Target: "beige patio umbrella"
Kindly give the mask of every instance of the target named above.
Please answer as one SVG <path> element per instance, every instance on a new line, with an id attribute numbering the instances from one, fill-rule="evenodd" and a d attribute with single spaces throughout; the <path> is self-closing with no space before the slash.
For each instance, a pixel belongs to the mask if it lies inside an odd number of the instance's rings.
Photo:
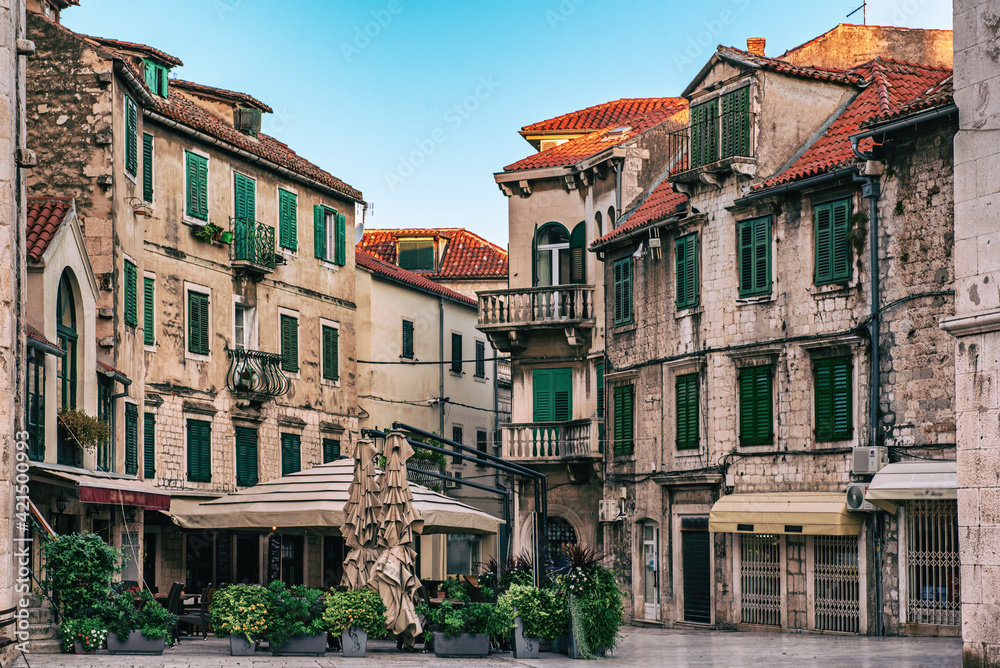
<path id="1" fill-rule="evenodd" d="M 373 566 L 377 557 L 379 512 L 381 505 L 374 461 L 376 452 L 373 440 L 362 439 L 357 442 L 354 453 L 354 474 L 348 490 L 348 500 L 344 507 L 344 521 L 342 528 L 345 544 L 350 550 L 344 562 L 344 573 L 342 584 L 354 589 L 370 584 Z"/>
<path id="2" fill-rule="evenodd" d="M 412 546 L 423 529 L 424 519 L 414 507 L 406 470 L 406 461 L 414 452 L 401 432 L 392 432 L 385 441 L 386 466 L 380 498 L 381 504 L 378 545 L 381 550 L 373 569 L 371 585 L 378 591 L 387 608 L 387 628 L 402 639 L 407 646 L 412 646 L 416 637 L 422 632 L 421 624 L 414 611 L 413 597 L 421 584 L 415 573 L 415 552 Z"/>

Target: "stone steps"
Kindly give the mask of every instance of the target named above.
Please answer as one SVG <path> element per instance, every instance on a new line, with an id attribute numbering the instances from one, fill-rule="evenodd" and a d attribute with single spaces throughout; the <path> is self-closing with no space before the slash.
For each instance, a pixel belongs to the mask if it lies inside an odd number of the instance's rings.
<path id="1" fill-rule="evenodd" d="M 56 654 L 61 653 L 61 639 L 57 638 L 49 639 L 40 639 L 32 636 L 27 647 L 31 654 Z"/>

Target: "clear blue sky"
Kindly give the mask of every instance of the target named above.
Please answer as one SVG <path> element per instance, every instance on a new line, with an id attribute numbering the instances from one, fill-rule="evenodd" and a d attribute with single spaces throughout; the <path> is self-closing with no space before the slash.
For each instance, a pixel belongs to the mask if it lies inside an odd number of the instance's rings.
<path id="1" fill-rule="evenodd" d="M 63 13 L 63 24 L 79 32 L 149 44 L 182 59 L 186 65 L 175 70 L 180 78 L 253 94 L 276 110 L 264 118 L 264 130 L 362 192 L 373 207 L 367 218 L 367 227 L 466 227 L 501 245 L 507 244 L 507 203 L 491 175 L 533 151 L 517 132 L 523 125 L 613 99 L 678 95 L 721 43 L 745 48 L 746 37 L 765 36 L 767 55 L 776 55 L 843 22 L 861 23 L 861 13 L 845 18 L 862 0 L 787 1 L 765 0 L 636 1 L 582 0 L 445 2 L 428 0 L 284 0 L 85 0 Z M 946 0 L 870 0 L 868 23 L 930 28 L 951 28 L 951 3 Z"/>

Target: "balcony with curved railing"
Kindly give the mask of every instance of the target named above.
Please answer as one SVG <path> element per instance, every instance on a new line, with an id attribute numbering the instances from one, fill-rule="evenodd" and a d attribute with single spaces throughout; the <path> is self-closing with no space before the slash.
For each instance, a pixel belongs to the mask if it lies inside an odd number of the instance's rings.
<path id="1" fill-rule="evenodd" d="M 250 218 L 230 218 L 232 237 L 230 248 L 230 264 L 234 269 L 253 274 L 263 275 L 272 272 L 275 267 L 275 228 Z"/>
<path id="2" fill-rule="evenodd" d="M 269 400 L 286 393 L 290 387 L 290 381 L 281 368 L 281 354 L 244 349 L 230 349 L 226 348 L 230 363 L 226 379 L 226 386 L 234 396 L 262 401 Z"/>

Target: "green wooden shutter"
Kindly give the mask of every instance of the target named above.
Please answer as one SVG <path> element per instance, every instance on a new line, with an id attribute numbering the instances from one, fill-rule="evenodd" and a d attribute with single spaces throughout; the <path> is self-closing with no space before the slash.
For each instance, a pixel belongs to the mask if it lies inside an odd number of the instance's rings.
<path id="1" fill-rule="evenodd" d="M 596 364 L 597 413 L 597 417 L 603 418 L 605 410 L 604 403 L 605 394 L 604 379 L 604 362 Z"/>
<path id="2" fill-rule="evenodd" d="M 457 333 L 451 333 L 451 371 L 455 373 L 463 373 L 462 335 Z"/>
<path id="3" fill-rule="evenodd" d="M 279 236 L 281 248 L 282 247 L 292 251 L 297 251 L 297 194 L 284 190 L 279 190 Z"/>
<path id="4" fill-rule="evenodd" d="M 750 121 L 749 110 L 749 85 L 721 96 L 720 121 L 720 157 L 724 158 L 734 156 L 749 156 Z"/>
<path id="5" fill-rule="evenodd" d="M 632 453 L 634 449 L 634 429 L 633 424 L 634 418 L 633 414 L 634 408 L 634 387 L 630 385 L 614 387 L 614 441 L 615 455 Z"/>
<path id="6" fill-rule="evenodd" d="M 767 295 L 771 290 L 771 247 L 770 216 L 742 221 L 738 224 L 739 258 L 739 293 L 740 297 Z"/>
<path id="7" fill-rule="evenodd" d="M 126 143 L 125 152 L 125 166 L 127 173 L 133 176 L 137 175 L 138 157 L 138 117 L 136 104 L 131 97 L 125 95 L 125 120 L 126 128 L 125 139 Z"/>
<path id="8" fill-rule="evenodd" d="M 135 264 L 128 260 L 124 260 L 124 265 L 125 293 L 124 316 L 125 324 L 135 328 L 138 324 L 137 303 L 137 269 Z"/>
<path id="9" fill-rule="evenodd" d="M 194 292 L 188 292 L 189 334 L 189 352 L 196 354 L 209 354 L 209 298 L 206 294 Z"/>
<path id="10" fill-rule="evenodd" d="M 340 458 L 340 441 L 335 439 L 329 439 L 325 438 L 322 440 L 323 454 L 323 463 L 328 463 L 336 460 Z"/>
<path id="11" fill-rule="evenodd" d="M 570 282 L 574 284 L 581 284 L 586 282 L 586 266 L 585 262 L 586 252 L 586 234 L 585 225 L 582 221 L 574 227 L 570 237 Z"/>
<path id="12" fill-rule="evenodd" d="M 572 420 L 572 369 L 566 368 L 552 370 L 552 378 L 553 396 L 552 400 L 553 412 L 553 420 L 559 422 Z"/>
<path id="13" fill-rule="evenodd" d="M 143 177 L 142 181 L 143 191 L 143 201 L 152 203 L 154 194 L 153 181 L 154 168 L 153 161 L 153 136 L 148 133 L 143 133 Z"/>
<path id="14" fill-rule="evenodd" d="M 692 169 L 718 160 L 718 120 L 719 100 L 716 98 L 707 102 L 691 107 L 690 112 L 691 125 L 690 164 Z"/>
<path id="15" fill-rule="evenodd" d="M 148 277 L 144 277 L 144 286 L 143 307 L 144 316 L 143 320 L 144 340 L 144 345 L 155 345 L 155 319 L 154 315 L 155 309 L 154 295 L 155 291 L 155 282 L 153 278 Z"/>
<path id="16" fill-rule="evenodd" d="M 690 234 L 676 240 L 676 306 L 678 310 L 689 308 L 697 305 L 698 301 L 697 272 L 697 234 Z"/>
<path id="17" fill-rule="evenodd" d="M 236 447 L 236 466 L 237 486 L 255 486 L 258 482 L 258 429 L 246 427 L 236 427 L 235 431 Z"/>
<path id="18" fill-rule="evenodd" d="M 186 211 L 188 216 L 204 221 L 208 219 L 207 183 L 208 175 L 208 159 L 202 156 L 189 151 L 185 153 L 187 162 L 186 167 L 187 176 L 186 191 Z"/>
<path id="19" fill-rule="evenodd" d="M 138 408 L 136 404 L 130 403 L 125 403 L 125 473 L 128 475 L 136 475 L 138 471 Z"/>
<path id="20" fill-rule="evenodd" d="M 533 422 L 553 422 L 555 414 L 553 384 L 553 369 L 534 369 L 532 373 L 533 401 Z"/>
<path id="21" fill-rule="evenodd" d="M 322 350 L 323 378 L 328 380 L 335 381 L 339 380 L 339 330 L 336 328 L 325 326 L 322 327 Z"/>
<path id="22" fill-rule="evenodd" d="M 144 78 L 147 86 L 155 95 L 159 89 L 159 79 L 156 65 L 151 61 L 147 59 L 143 59 L 144 71 Z"/>
<path id="23" fill-rule="evenodd" d="M 739 413 L 740 427 L 740 445 L 763 445 L 773 443 L 772 422 L 772 392 L 771 387 L 772 371 L 770 366 L 758 366 L 741 369 L 739 379 L 740 409 Z"/>
<path id="24" fill-rule="evenodd" d="M 144 474 L 144 479 L 151 480 L 155 478 L 155 413 L 144 413 L 144 450 L 143 454 Z"/>
<path id="25" fill-rule="evenodd" d="M 282 358 L 281 365 L 283 370 L 296 373 L 299 369 L 298 352 L 298 322 L 297 318 L 286 315 L 280 315 L 280 322 L 281 352 Z"/>
<path id="26" fill-rule="evenodd" d="M 841 357 L 828 359 L 817 360 L 814 365 L 815 430 L 817 441 L 847 440 L 853 437 L 851 377 L 852 365 L 850 357 Z"/>
<path id="27" fill-rule="evenodd" d="M 239 173 L 234 173 L 234 217 L 243 220 L 248 221 L 256 219 L 255 206 L 255 182 L 254 180 Z"/>
<path id="28" fill-rule="evenodd" d="M 402 357 L 408 359 L 413 359 L 414 355 L 413 322 L 406 320 L 402 320 Z"/>
<path id="29" fill-rule="evenodd" d="M 300 434 L 282 433 L 281 438 L 282 476 L 297 472 L 301 470 L 301 443 Z"/>
<path id="30" fill-rule="evenodd" d="M 535 223 L 532 239 L 532 253 L 531 257 L 532 267 L 532 287 L 536 287 L 538 284 L 538 265 L 539 261 L 538 252 L 538 225 Z"/>
<path id="31" fill-rule="evenodd" d="M 817 285 L 830 282 L 833 278 L 832 227 L 831 204 L 822 204 L 814 207 L 815 262 L 815 281 Z"/>
<path id="32" fill-rule="evenodd" d="M 326 220 L 325 216 L 326 208 L 317 204 L 314 208 L 314 256 L 325 260 L 327 256 L 326 245 Z"/>
<path id="33" fill-rule="evenodd" d="M 342 266 L 346 265 L 346 219 L 344 214 L 336 213 L 336 243 L 335 264 Z"/>
<path id="34" fill-rule="evenodd" d="M 850 246 L 848 235 L 850 231 L 851 202 L 849 199 L 833 203 L 832 208 L 832 226 L 831 235 L 833 280 L 842 281 L 850 280 L 852 274 Z"/>
<path id="35" fill-rule="evenodd" d="M 677 449 L 695 449 L 699 447 L 698 392 L 698 374 L 686 374 L 676 378 L 676 416 L 677 432 L 676 437 Z"/>
<path id="36" fill-rule="evenodd" d="M 211 423 L 203 420 L 187 419 L 187 476 L 189 481 L 196 482 L 211 482 Z"/>
<path id="37" fill-rule="evenodd" d="M 620 325 L 632 322 L 632 265 L 631 258 L 626 258 L 615 262 L 614 269 L 614 325 Z"/>

